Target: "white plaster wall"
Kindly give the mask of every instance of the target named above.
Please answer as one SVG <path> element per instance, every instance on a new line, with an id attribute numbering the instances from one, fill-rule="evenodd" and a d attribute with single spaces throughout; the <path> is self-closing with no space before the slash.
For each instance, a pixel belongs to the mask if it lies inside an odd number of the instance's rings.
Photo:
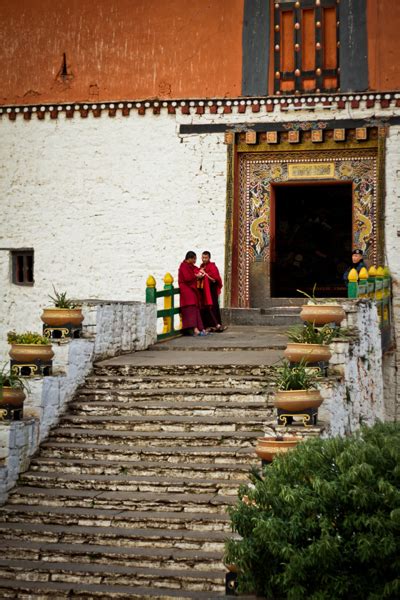
<path id="1" fill-rule="evenodd" d="M 76 298 L 104 298 L 108 300 L 144 300 L 146 277 L 152 273 L 161 288 L 163 275 L 169 270 L 175 278 L 178 266 L 187 250 L 201 251 L 208 248 L 223 272 L 224 261 L 226 185 L 226 150 L 222 134 L 187 136 L 178 137 L 176 119 L 168 115 L 155 116 L 133 113 L 128 117 L 94 117 L 50 120 L 47 114 L 44 121 L 18 119 L 13 123 L 3 116 L 0 120 L 0 192 L 2 220 L 0 233 L 0 361 L 7 358 L 6 332 L 11 328 L 41 330 L 40 309 L 49 304 L 47 297 L 53 286 Z M 8 248 L 33 247 L 35 252 L 35 286 L 21 287 L 10 283 L 10 260 Z"/>
<path id="2" fill-rule="evenodd" d="M 388 137 L 386 141 L 386 192 L 385 215 L 385 241 L 387 261 L 392 275 L 393 305 L 395 343 L 396 349 L 393 356 L 387 358 L 384 362 L 384 368 L 385 386 L 387 390 L 387 396 L 391 395 L 393 409 L 391 417 L 395 419 L 400 419 L 400 290 L 400 126 L 394 126 L 390 128 Z"/>

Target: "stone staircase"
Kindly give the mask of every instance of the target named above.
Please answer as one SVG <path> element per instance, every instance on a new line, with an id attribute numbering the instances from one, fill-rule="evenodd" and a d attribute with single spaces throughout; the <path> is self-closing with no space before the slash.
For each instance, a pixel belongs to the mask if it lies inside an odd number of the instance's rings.
<path id="1" fill-rule="evenodd" d="M 142 358 L 97 366 L 70 404 L 69 408 L 11 494 L 7 505 L 0 509 L 0 540 L 3 551 L 0 557 L 0 598 L 159 598 L 224 598 L 226 570 L 222 561 L 224 542 L 230 534 L 227 507 L 235 503 L 238 489 L 252 465 L 260 466 L 254 451 L 255 440 L 264 434 L 265 425 L 273 416 L 268 380 L 269 364 L 275 362 L 279 347 L 269 358 L 260 341 L 255 355 L 264 357 L 263 364 L 251 364 L 252 341 L 246 349 L 242 343 L 241 361 L 231 358 L 233 347 L 225 348 L 221 336 L 214 336 L 219 351 L 211 352 L 203 345 L 203 364 L 179 364 L 178 354 L 187 363 L 188 351 L 175 352 L 172 360 L 166 360 L 167 352 L 140 353 Z M 161 357 L 163 364 L 151 364 L 154 356 Z"/>

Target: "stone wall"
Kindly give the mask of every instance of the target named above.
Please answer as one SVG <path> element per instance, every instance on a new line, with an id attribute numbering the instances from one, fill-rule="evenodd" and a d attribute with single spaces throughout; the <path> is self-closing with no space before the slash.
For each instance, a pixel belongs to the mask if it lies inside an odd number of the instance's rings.
<path id="1" fill-rule="evenodd" d="M 16 482 L 19 472 L 26 470 L 31 456 L 36 452 L 40 444 L 48 435 L 50 430 L 58 421 L 78 388 L 90 372 L 95 361 L 122 353 L 143 350 L 156 341 L 156 306 L 137 302 L 113 302 L 88 300 L 82 302 L 84 318 L 83 329 L 83 337 L 66 343 L 54 342 L 53 376 L 32 378 L 27 380 L 29 390 L 27 398 L 24 403 L 24 420 L 20 422 L 0 422 L 0 503 L 6 500 L 7 494 Z"/>
<path id="2" fill-rule="evenodd" d="M 382 361 L 381 338 L 376 307 L 374 303 L 368 300 L 356 300 L 342 303 L 346 313 L 346 320 L 341 326 L 354 329 L 354 334 L 347 340 L 334 341 L 331 345 L 332 357 L 330 361 L 330 368 L 338 377 L 332 379 L 328 385 L 323 387 L 321 391 L 324 397 L 324 401 L 319 410 L 319 417 L 328 424 L 324 435 L 332 436 L 349 434 L 357 430 L 362 425 L 371 425 L 378 420 L 386 420 L 388 412 L 392 411 L 392 399 L 384 397 L 384 391 L 382 371 Z"/>

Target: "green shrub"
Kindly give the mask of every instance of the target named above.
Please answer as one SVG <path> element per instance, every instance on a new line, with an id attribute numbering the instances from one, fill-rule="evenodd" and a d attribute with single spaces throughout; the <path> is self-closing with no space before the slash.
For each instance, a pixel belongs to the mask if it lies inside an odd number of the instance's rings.
<path id="1" fill-rule="evenodd" d="M 48 338 L 38 333 L 29 331 L 24 333 L 18 334 L 14 331 L 10 331 L 7 335 L 7 339 L 8 343 L 13 344 L 11 343 L 18 344 L 29 344 L 46 345 L 51 343 Z"/>
<path id="2" fill-rule="evenodd" d="M 264 469 L 262 476 L 251 475 L 252 485 L 240 487 L 238 504 L 230 509 L 232 527 L 243 539 L 227 541 L 225 562 L 237 565 L 240 592 L 255 593 L 270 600 L 365 600 L 400 599 L 400 423 L 376 425 L 348 438 L 321 439 L 310 440 L 276 459 Z"/>

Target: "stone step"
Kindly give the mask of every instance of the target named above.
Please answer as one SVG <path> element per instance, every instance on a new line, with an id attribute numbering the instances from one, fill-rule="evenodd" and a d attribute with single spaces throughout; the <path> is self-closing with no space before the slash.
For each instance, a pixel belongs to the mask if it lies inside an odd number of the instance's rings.
<path id="1" fill-rule="evenodd" d="M 137 567 L 172 568 L 178 568 L 183 572 L 187 569 L 197 568 L 200 572 L 206 570 L 220 570 L 223 574 L 222 552 L 213 550 L 182 549 L 176 548 L 164 548 L 154 545 L 150 547 L 117 545 L 101 545 L 84 543 L 80 544 L 75 544 L 60 542 L 35 541 L 21 537 L 2 540 L 2 548 L 7 559 L 16 559 L 71 562 L 80 564 L 85 563 L 107 564 Z"/>
<path id="2" fill-rule="evenodd" d="M 95 364 L 93 372 L 95 376 L 118 376 L 122 377 L 127 376 L 171 376 L 175 377 L 181 374 L 188 376 L 192 375 L 201 376 L 241 376 L 265 376 L 270 375 L 273 371 L 273 367 L 267 364 L 259 365 L 252 364 L 252 352 L 248 350 L 248 364 L 223 364 L 219 365 L 211 364 L 201 364 L 179 365 L 175 364 L 167 365 L 141 365 L 115 364 L 104 366 Z"/>
<path id="3" fill-rule="evenodd" d="M 93 388 L 108 389 L 116 387 L 120 389 L 142 389 L 171 388 L 200 389 L 209 387 L 214 388 L 249 388 L 254 389 L 265 386 L 265 375 L 239 375 L 233 374 L 227 377 L 226 375 L 210 375 L 206 378 L 202 376 L 187 375 L 183 373 L 178 376 L 170 375 L 167 377 L 164 375 L 142 376 L 99 375 L 92 375 L 86 378 L 84 385 L 85 388 Z"/>
<path id="4" fill-rule="evenodd" d="M 154 475 L 143 476 L 137 475 L 96 475 L 69 473 L 29 471 L 20 475 L 19 484 L 25 486 L 74 490 L 125 491 L 135 492 L 170 493 L 185 493 L 237 495 L 239 482 L 220 479 L 208 479 L 204 477 L 154 477 Z M 242 483 L 246 483 L 246 478 L 242 478 Z"/>
<path id="5" fill-rule="evenodd" d="M 123 510 L 42 505 L 18 504 L 3 506 L 0 512 L 0 522 L 20 522 L 64 525 L 67 521 L 69 525 L 107 527 L 113 525 L 120 527 L 141 528 L 161 528 L 166 527 L 171 530 L 178 529 L 199 530 L 203 531 L 214 530 L 220 531 L 228 529 L 229 517 L 225 514 L 201 512 L 191 512 L 183 510 L 177 511 L 157 511 Z"/>
<path id="6" fill-rule="evenodd" d="M 177 511 L 182 510 L 182 506 L 189 511 L 203 511 L 213 513 L 219 513 L 224 512 L 227 506 L 235 502 L 236 496 L 211 493 L 169 493 L 137 492 L 133 493 L 129 491 L 102 491 L 90 489 L 44 488 L 18 485 L 13 491 L 9 498 L 9 504 L 21 504 L 28 503 L 32 505 L 47 504 L 53 506 L 68 506 L 113 509 L 124 507 L 124 510 L 133 509 L 144 511 L 154 510 L 159 511 Z"/>
<path id="7" fill-rule="evenodd" d="M 197 477 L 202 474 L 209 479 L 223 479 L 231 481 L 240 481 L 245 477 L 249 470 L 248 464 L 236 461 L 228 462 L 207 463 L 155 461 L 147 461 L 143 460 L 133 461 L 85 459 L 54 457 L 46 457 L 42 455 L 31 460 L 30 471 L 38 471 L 44 473 L 49 471 L 65 473 L 74 473 L 106 475 L 116 475 L 120 474 L 131 475 L 147 475 L 151 474 L 155 477 L 167 476 L 172 477 L 183 476 L 187 478 L 192 477 Z"/>
<path id="8" fill-rule="evenodd" d="M 20 600 L 32 600 L 32 598 L 59 600 L 73 598 L 77 600 L 92 600 L 96 599 L 107 600 L 117 599 L 142 600 L 147 597 L 156 600 L 209 600 L 225 598 L 222 585 L 219 591 L 194 591 L 182 589 L 171 589 L 160 587 L 150 587 L 123 585 L 94 584 L 77 581 L 62 582 L 58 581 L 30 581 L 26 577 L 19 580 L 0 578 L 0 592 L 2 598 L 16 598 Z"/>
<path id="9" fill-rule="evenodd" d="M 221 444 L 228 447 L 249 447 L 259 437 L 264 435 L 264 427 L 260 424 L 257 430 L 245 431 L 209 431 L 206 427 L 206 431 L 135 431 L 98 429 L 94 427 L 86 429 L 60 426 L 53 430 L 48 442 L 62 442 L 106 445 L 113 444 L 120 444 L 123 449 L 143 446 L 147 448 L 161 446 L 165 447 L 178 445 L 187 447 L 200 445 L 217 446 L 217 453 Z"/>
<path id="10" fill-rule="evenodd" d="M 93 526 L 41 523 L 15 522 L 8 521 L 0 523 L 0 534 L 2 541 L 9 539 L 14 540 L 18 537 L 33 541 L 41 541 L 45 542 L 79 544 L 83 543 L 100 545 L 104 544 L 119 547 L 155 547 L 167 550 L 173 548 L 220 552 L 222 556 L 225 541 L 231 536 L 229 532 L 229 525 L 227 524 L 224 531 L 208 530 L 186 530 L 147 527 L 141 528 L 106 526 Z"/>
<path id="11" fill-rule="evenodd" d="M 89 415 L 85 414 L 73 415 L 65 415 L 60 422 L 60 427 L 64 428 L 71 425 L 75 432 L 79 429 L 87 431 L 91 434 L 93 429 L 103 426 L 108 434 L 115 432 L 153 432 L 156 436 L 163 432 L 174 432 L 178 433 L 193 432 L 235 432 L 260 431 L 260 420 L 273 418 L 274 409 L 272 407 L 255 416 L 255 411 L 249 411 L 241 416 L 220 416 L 216 415 L 208 416 L 202 416 L 195 414 L 188 416 L 180 416 L 167 414 L 161 415 L 153 415 L 151 419 L 147 416 L 125 415 Z"/>
<path id="12" fill-rule="evenodd" d="M 256 443 L 255 438 L 250 445 L 241 447 L 218 445 L 217 452 L 215 445 L 176 445 L 167 446 L 157 445 L 152 446 L 148 444 L 128 446 L 120 443 L 106 444 L 99 444 L 88 442 L 84 443 L 49 440 L 41 445 L 40 457 L 55 459 L 59 457 L 63 458 L 87 460 L 136 461 L 144 460 L 151 461 L 168 461 L 172 464 L 176 465 L 184 463 L 215 463 L 218 467 L 219 463 L 242 464 L 252 464 L 255 460 L 254 448 Z"/>
<path id="13" fill-rule="evenodd" d="M 255 400 L 246 398 L 246 401 L 208 401 L 200 400 L 196 402 L 182 400 L 178 403 L 159 400 L 126 401 L 120 402 L 113 399 L 105 401 L 101 400 L 88 400 L 82 397 L 68 404 L 69 416 L 78 415 L 94 415 L 98 416 L 105 415 L 109 416 L 121 415 L 125 417 L 138 416 L 146 416 L 148 420 L 158 416 L 191 416 L 192 420 L 212 415 L 216 418 L 225 417 L 230 417 L 231 422 L 250 414 L 256 414 L 260 422 L 271 417 L 272 406 L 271 399 L 263 397 Z"/>
<path id="14" fill-rule="evenodd" d="M 76 400 L 97 401 L 113 401 L 118 402 L 135 401 L 139 402 L 152 401 L 161 401 L 173 403 L 177 405 L 182 401 L 195 403 L 204 402 L 240 402 L 255 401 L 270 397 L 274 388 L 271 385 L 269 388 L 247 389 L 239 390 L 235 388 L 206 388 L 197 390 L 180 388 L 181 389 L 163 389 L 159 388 L 140 390 L 131 390 L 115 388 L 111 389 L 91 388 L 84 388 L 79 391 L 76 396 Z"/>
<path id="15" fill-rule="evenodd" d="M 164 588 L 174 590 L 198 591 L 200 584 L 203 591 L 220 592 L 224 589 L 224 580 L 223 571 L 215 571 L 205 570 L 201 572 L 196 569 L 187 569 L 183 572 L 178 569 L 154 569 L 143 567 L 137 567 L 133 568 L 129 566 L 100 564 L 81 564 L 66 562 L 20 560 L 0 558 L 0 579 L 23 580 L 42 582 L 50 581 L 54 582 L 77 583 L 83 580 L 86 584 L 103 585 L 134 586 L 143 587 L 144 592 L 149 588 Z"/>
<path id="16" fill-rule="evenodd" d="M 265 308 L 233 308 L 225 309 L 224 314 L 224 322 L 233 325 L 240 325 L 266 327 L 277 327 L 282 328 L 282 334 L 285 330 L 285 327 L 302 323 L 300 316 L 301 306 L 305 303 L 302 298 L 298 304 L 291 301 L 296 299 L 287 299 L 285 302 L 269 303 L 267 298 Z"/>

